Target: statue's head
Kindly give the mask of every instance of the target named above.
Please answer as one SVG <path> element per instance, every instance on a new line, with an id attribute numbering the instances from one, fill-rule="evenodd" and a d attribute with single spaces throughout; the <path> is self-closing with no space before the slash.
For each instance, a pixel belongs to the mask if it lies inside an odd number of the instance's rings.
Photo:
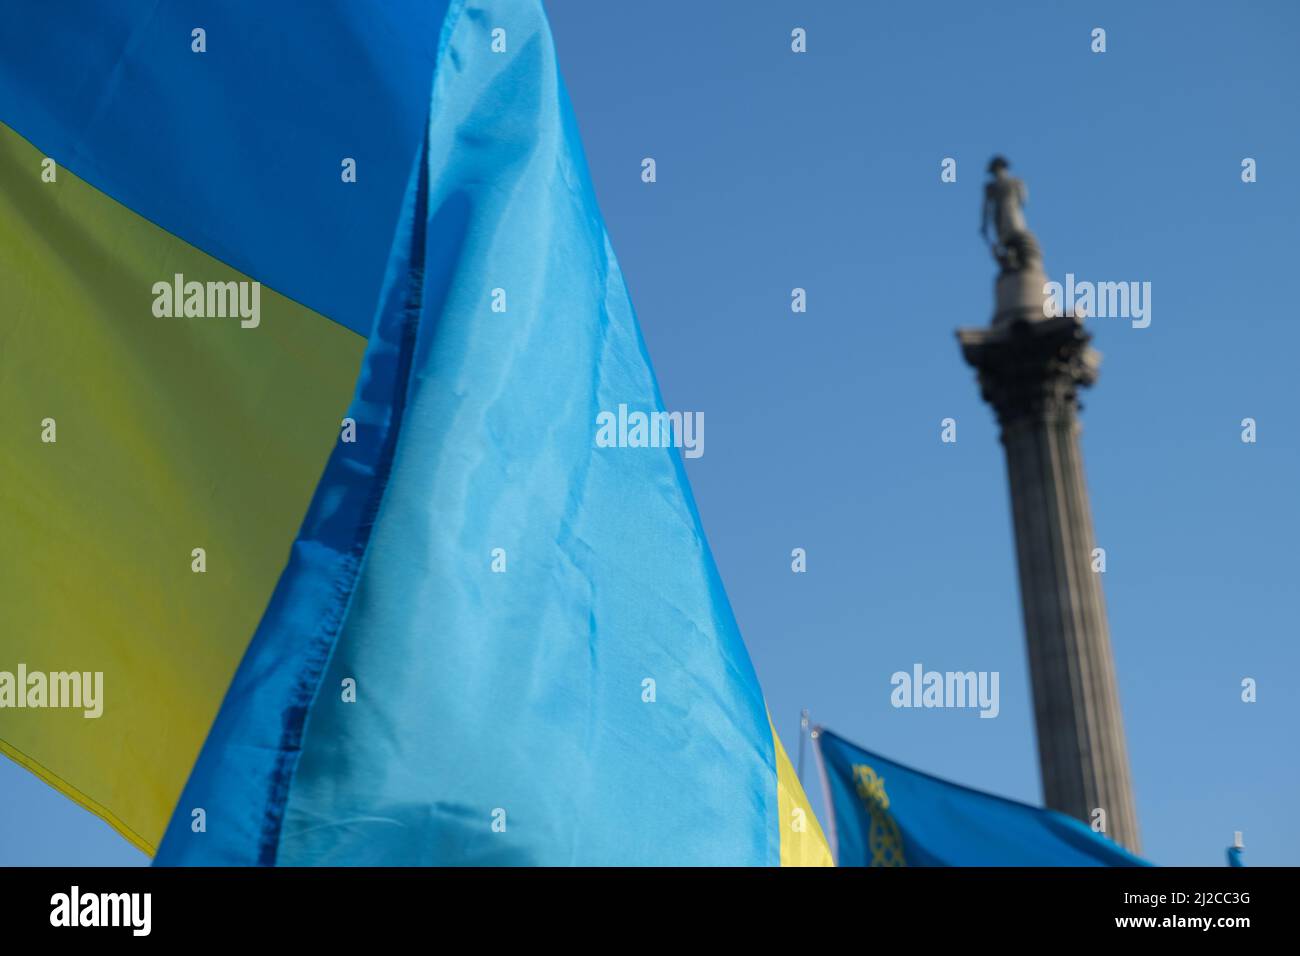
<path id="1" fill-rule="evenodd" d="M 996 175 L 999 171 L 1010 168 L 1009 161 L 1000 155 L 995 155 L 989 163 L 987 171 L 991 174 Z"/>

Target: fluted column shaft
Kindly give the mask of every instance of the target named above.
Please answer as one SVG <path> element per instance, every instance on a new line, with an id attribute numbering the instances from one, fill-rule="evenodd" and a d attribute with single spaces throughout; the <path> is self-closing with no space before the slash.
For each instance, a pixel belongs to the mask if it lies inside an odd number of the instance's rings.
<path id="1" fill-rule="evenodd" d="M 1079 321 L 1064 318 L 960 332 L 966 358 L 979 370 L 983 395 L 998 412 L 1006 456 L 1044 796 L 1046 805 L 1090 824 L 1098 807 L 1105 811 L 1106 835 L 1135 852 L 1140 846 L 1100 573 L 1093 570 L 1094 535 L 1079 439 L 1076 391 L 1094 380 L 1099 362 Z"/>

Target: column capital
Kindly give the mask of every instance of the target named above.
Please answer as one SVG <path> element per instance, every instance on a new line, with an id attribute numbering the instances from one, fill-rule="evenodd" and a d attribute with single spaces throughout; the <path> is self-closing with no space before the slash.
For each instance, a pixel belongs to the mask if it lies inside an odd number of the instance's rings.
<path id="1" fill-rule="evenodd" d="M 982 397 L 992 405 L 1004 430 L 1020 422 L 1071 419 L 1078 407 L 1078 388 L 1092 386 L 1098 377 L 1101 355 L 1089 345 L 1092 337 L 1079 318 L 1070 316 L 1029 320 L 1020 319 L 987 327 L 958 329 L 957 335 L 966 361 L 977 370 Z"/>

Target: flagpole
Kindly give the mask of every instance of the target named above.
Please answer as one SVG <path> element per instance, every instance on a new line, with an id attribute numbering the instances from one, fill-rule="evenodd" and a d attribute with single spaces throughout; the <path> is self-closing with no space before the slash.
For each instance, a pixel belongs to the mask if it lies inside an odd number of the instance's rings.
<path id="1" fill-rule="evenodd" d="M 1242 831 L 1234 831 L 1234 837 L 1233 844 L 1227 849 L 1227 862 L 1229 867 L 1242 867 L 1245 865 L 1243 860 L 1244 846 Z"/>
<path id="2" fill-rule="evenodd" d="M 803 776 L 805 745 L 809 724 L 809 712 L 806 707 L 801 710 L 798 753 L 797 760 L 797 775 L 800 785 L 803 786 Z"/>
<path id="3" fill-rule="evenodd" d="M 814 756 L 817 764 L 822 790 L 823 800 L 826 811 L 826 833 L 833 860 L 836 866 L 840 866 L 837 830 L 833 800 L 820 744 L 820 735 L 823 729 L 819 726 L 813 726 L 810 736 L 813 744 Z"/>

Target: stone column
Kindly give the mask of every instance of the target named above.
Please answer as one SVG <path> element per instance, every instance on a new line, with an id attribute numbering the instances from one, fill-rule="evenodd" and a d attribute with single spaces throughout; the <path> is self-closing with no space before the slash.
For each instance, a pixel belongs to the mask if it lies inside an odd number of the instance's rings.
<path id="1" fill-rule="evenodd" d="M 1023 613 L 1033 691 L 1040 766 L 1046 806 L 1091 824 L 1095 808 L 1104 808 L 1107 836 L 1136 853 L 1140 846 L 1100 574 L 1092 570 L 1095 541 L 1080 447 L 1077 390 L 1094 382 L 1101 361 L 1080 318 L 1043 316 L 1043 273 L 1033 266 L 1024 272 L 1003 272 L 997 283 L 998 308 L 991 326 L 957 332 L 966 360 L 977 369 L 983 397 L 996 410 L 1007 460 Z"/>

